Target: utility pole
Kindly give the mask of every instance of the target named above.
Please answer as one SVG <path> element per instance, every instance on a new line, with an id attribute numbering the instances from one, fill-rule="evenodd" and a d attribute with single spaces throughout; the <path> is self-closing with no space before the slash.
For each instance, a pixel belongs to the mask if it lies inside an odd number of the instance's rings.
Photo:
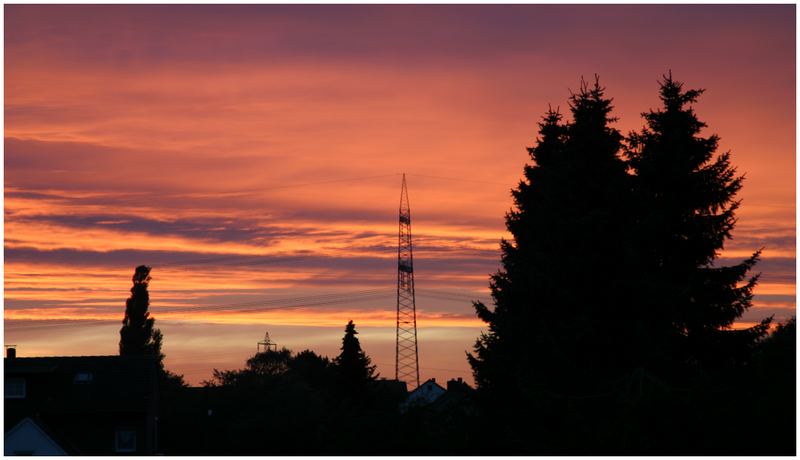
<path id="1" fill-rule="evenodd" d="M 415 388 L 419 386 L 419 371 L 415 300 L 411 224 L 410 210 L 405 175 L 403 174 L 399 215 L 398 271 L 397 286 L 396 361 L 396 379 L 402 381 Z"/>

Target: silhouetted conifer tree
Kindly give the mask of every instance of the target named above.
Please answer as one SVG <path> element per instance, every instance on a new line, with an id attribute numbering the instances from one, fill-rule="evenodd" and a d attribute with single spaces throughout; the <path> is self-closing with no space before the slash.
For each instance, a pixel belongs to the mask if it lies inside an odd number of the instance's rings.
<path id="1" fill-rule="evenodd" d="M 347 324 L 342 342 L 341 353 L 335 358 L 334 363 L 337 367 L 346 384 L 350 388 L 360 388 L 368 382 L 376 379 L 375 370 L 376 366 L 371 365 L 371 359 L 365 354 L 361 348 L 353 321 L 351 320 Z"/>
<path id="2" fill-rule="evenodd" d="M 524 399 L 530 388 L 543 385 L 566 393 L 592 384 L 588 376 L 606 372 L 618 357 L 613 355 L 625 325 L 619 323 L 624 310 L 620 295 L 624 266 L 624 213 L 629 194 L 629 180 L 625 164 L 620 157 L 622 135 L 609 125 L 616 120 L 609 115 L 613 106 L 596 79 L 593 86 L 581 81 L 581 90 L 570 98 L 571 122 L 563 124 L 561 114 L 551 109 L 539 125 L 539 135 L 535 146 L 528 149 L 534 163 L 525 167 L 525 178 L 512 193 L 515 207 L 506 216 L 506 225 L 514 240 L 501 242 L 503 268 L 490 279 L 495 309 L 475 303 L 477 314 L 490 328 L 476 343 L 474 354 L 469 356 L 479 388 L 506 399 L 513 405 Z"/>
<path id="3" fill-rule="evenodd" d="M 120 355 L 151 355 L 157 358 L 160 368 L 163 372 L 163 360 L 164 356 L 161 350 L 163 336 L 159 329 L 153 329 L 155 319 L 150 316 L 148 311 L 149 305 L 149 298 L 148 285 L 151 278 L 149 274 L 151 268 L 143 265 L 137 267 L 132 278 L 133 284 L 130 297 L 126 300 L 126 309 L 120 334 L 121 339 L 119 345 Z"/>
<path id="4" fill-rule="evenodd" d="M 704 90 L 683 90 L 683 84 L 672 79 L 671 73 L 661 81 L 660 94 L 663 108 L 642 114 L 647 124 L 641 132 L 630 134 L 628 155 L 635 178 L 636 213 L 639 219 L 635 238 L 631 240 L 639 256 L 641 278 L 638 284 L 639 312 L 648 315 L 646 322 L 649 326 L 650 348 L 661 351 L 663 360 L 675 357 L 683 361 L 720 364 L 742 359 L 755 342 L 767 332 L 771 317 L 746 331 L 732 331 L 727 328 L 751 306 L 752 292 L 759 277 L 747 275 L 758 259 L 759 251 L 735 266 L 720 266 L 715 263 L 736 222 L 735 212 L 740 203 L 735 198 L 743 179 L 730 164 L 730 152 L 716 155 L 719 139 L 715 134 L 704 138 L 699 133 L 707 125 L 698 120 L 692 107 Z"/>

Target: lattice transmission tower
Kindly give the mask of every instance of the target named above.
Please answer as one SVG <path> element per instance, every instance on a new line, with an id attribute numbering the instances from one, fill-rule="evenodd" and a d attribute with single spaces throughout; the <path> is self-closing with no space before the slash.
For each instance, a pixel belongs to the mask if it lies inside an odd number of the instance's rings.
<path id="1" fill-rule="evenodd" d="M 403 175 L 399 213 L 398 275 L 397 284 L 397 320 L 396 351 L 396 380 L 405 381 L 409 387 L 419 387 L 419 373 L 416 319 L 411 224 L 410 210 L 405 175 Z"/>

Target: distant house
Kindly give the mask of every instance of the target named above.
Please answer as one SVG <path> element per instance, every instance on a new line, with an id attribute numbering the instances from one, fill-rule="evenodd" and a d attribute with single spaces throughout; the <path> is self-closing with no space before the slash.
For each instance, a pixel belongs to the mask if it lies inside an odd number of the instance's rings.
<path id="1" fill-rule="evenodd" d="M 407 410 L 412 407 L 425 406 L 432 403 L 447 392 L 444 388 L 436 383 L 435 378 L 431 378 L 419 386 L 414 390 L 410 392 L 405 400 L 401 405 L 401 411 L 405 412 Z"/>
<path id="2" fill-rule="evenodd" d="M 156 437 L 158 405 L 157 362 L 150 356 L 90 356 L 18 358 L 11 348 L 4 362 L 4 383 L 5 455 L 35 454 L 54 455 L 61 453 L 83 455 L 146 455 L 156 453 Z"/>

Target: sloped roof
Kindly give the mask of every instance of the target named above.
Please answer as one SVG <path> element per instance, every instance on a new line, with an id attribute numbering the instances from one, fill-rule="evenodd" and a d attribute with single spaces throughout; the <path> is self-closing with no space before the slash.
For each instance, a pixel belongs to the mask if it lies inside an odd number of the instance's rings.
<path id="1" fill-rule="evenodd" d="M 47 403 L 49 412 L 92 412 L 145 411 L 147 406 L 152 400 L 157 377 L 156 370 L 156 360 L 150 356 L 63 356 L 59 357 L 28 357 L 4 358 L 5 377 L 24 377 L 32 382 L 27 385 L 26 401 L 30 402 Z M 75 382 L 76 374 L 91 374 L 91 380 L 84 383 Z"/>
<path id="2" fill-rule="evenodd" d="M 443 392 L 447 390 L 435 381 L 437 380 L 433 378 L 427 380 L 414 390 L 410 393 L 412 394 L 417 392 L 421 392 L 432 391 L 436 390 L 436 387 Z"/>
<path id="3" fill-rule="evenodd" d="M 437 383 L 436 383 L 435 379 L 429 379 L 409 393 L 404 404 L 405 406 L 430 404 L 431 403 L 446 393 L 446 389 Z"/>
<path id="4" fill-rule="evenodd" d="M 4 455 L 17 455 L 19 451 L 28 451 L 35 455 L 67 455 L 67 452 L 53 438 L 52 434 L 46 430 L 38 423 L 34 422 L 31 418 L 27 417 L 5 433 L 4 438 Z"/>

